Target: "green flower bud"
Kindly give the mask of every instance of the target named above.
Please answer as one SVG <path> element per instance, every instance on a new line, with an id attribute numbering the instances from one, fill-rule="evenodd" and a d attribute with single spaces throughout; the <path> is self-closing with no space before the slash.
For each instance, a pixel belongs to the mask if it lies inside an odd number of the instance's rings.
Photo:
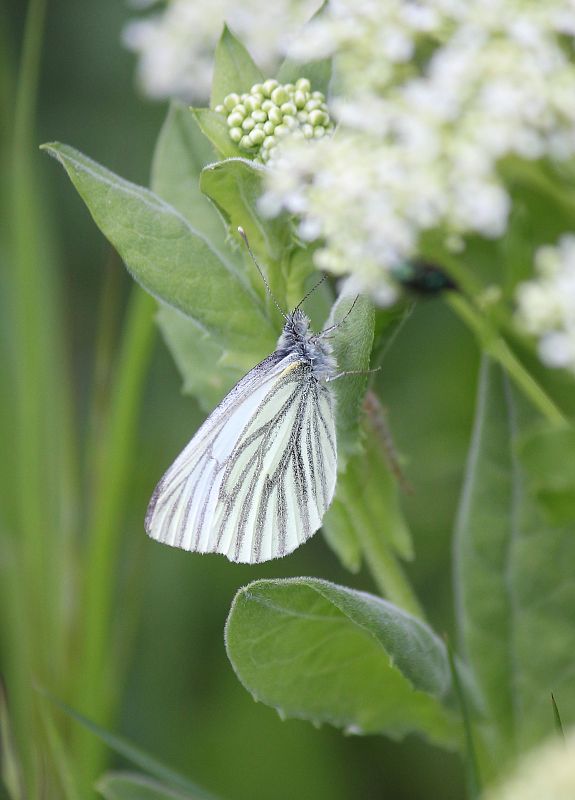
<path id="1" fill-rule="evenodd" d="M 237 127 L 241 125 L 243 121 L 245 115 L 240 114 L 236 111 L 232 112 L 227 118 L 227 123 L 230 128 Z"/>
<path id="2" fill-rule="evenodd" d="M 298 109 L 302 109 L 305 105 L 306 101 L 306 94 L 299 90 L 294 93 L 293 101 Z"/>
<path id="3" fill-rule="evenodd" d="M 325 113 L 317 108 L 309 113 L 309 123 L 314 126 L 326 124 L 328 120 L 327 121 Z"/>
<path id="4" fill-rule="evenodd" d="M 276 105 L 280 106 L 288 101 L 290 97 L 284 86 L 278 86 L 272 91 L 271 95 L 271 99 Z"/>
<path id="5" fill-rule="evenodd" d="M 270 97 L 274 89 L 279 85 L 277 80 L 273 79 L 269 79 L 264 82 L 262 89 L 263 93 L 266 97 Z"/>
<path id="6" fill-rule="evenodd" d="M 258 146 L 264 142 L 266 136 L 263 130 L 259 129 L 254 129 L 249 134 L 249 138 L 253 146 Z"/>
<path id="7" fill-rule="evenodd" d="M 239 143 L 239 146 L 244 149 L 251 149 L 253 145 L 249 136 L 250 135 L 243 135 Z"/>
<path id="8" fill-rule="evenodd" d="M 277 106 L 275 106 L 268 110 L 268 119 L 277 126 L 282 122 L 283 116 L 281 112 Z"/>
<path id="9" fill-rule="evenodd" d="M 240 97 L 235 93 L 231 93 L 224 98 L 223 104 L 228 111 L 232 111 L 236 105 L 240 102 Z"/>
<path id="10" fill-rule="evenodd" d="M 254 96 L 248 96 L 243 102 L 248 112 L 252 112 L 252 113 L 256 110 L 261 106 L 261 102 L 258 97 Z"/>
<path id="11" fill-rule="evenodd" d="M 216 105 L 216 111 L 227 116 L 230 138 L 255 159 L 263 162 L 267 162 L 273 149 L 281 138 L 292 135 L 299 139 L 321 138 L 332 133 L 334 128 L 330 119 L 324 95 L 318 91 L 311 92 L 310 81 L 306 78 L 300 78 L 295 84 L 287 83 L 282 85 L 277 80 L 271 79 L 253 85 L 249 91 L 242 94 L 232 93 L 226 96 L 222 104 Z"/>

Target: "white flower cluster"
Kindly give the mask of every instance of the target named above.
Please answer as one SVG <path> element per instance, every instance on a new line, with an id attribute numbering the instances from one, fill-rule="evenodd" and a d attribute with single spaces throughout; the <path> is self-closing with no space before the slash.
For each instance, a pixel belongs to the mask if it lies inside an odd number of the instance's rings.
<path id="1" fill-rule="evenodd" d="M 215 111 L 225 115 L 231 139 L 256 160 L 263 162 L 268 161 L 280 140 L 287 135 L 302 139 L 318 139 L 333 132 L 333 126 L 330 120 L 323 93 L 311 90 L 310 81 L 302 77 L 294 84 L 281 84 L 273 78 L 252 86 L 249 92 L 239 95 L 235 93 L 227 95 L 221 105 L 216 106 Z"/>
<path id="2" fill-rule="evenodd" d="M 325 239 L 318 259 L 336 272 L 350 272 L 368 289 L 379 283 L 393 265 L 414 253 L 420 234 L 431 228 L 441 231 L 447 242 L 461 243 L 461 236 L 471 232 L 495 239 L 505 232 L 511 200 L 497 167 L 505 157 L 567 159 L 575 154 L 575 67 L 572 60 L 575 31 L 575 3 L 571 0 L 551 0 L 541 3 L 518 0 L 432 0 L 424 4 L 414 0 L 331 0 L 325 13 L 315 18 L 292 45 L 292 55 L 304 60 L 333 54 L 337 71 L 336 92 L 329 109 L 339 125 L 336 137 L 317 143 L 313 157 L 291 144 L 268 181 L 265 208 L 298 207 L 303 215 L 302 229 Z"/>
<path id="3" fill-rule="evenodd" d="M 241 4 L 231 0 L 210 0 L 209 8 L 199 0 L 169 0 L 164 9 L 128 23 L 123 33 L 124 44 L 139 55 L 138 80 L 145 94 L 154 99 L 160 99 L 176 97 L 186 101 L 202 102 L 208 98 L 212 79 L 214 52 L 223 25 L 226 21 L 250 52 L 262 69 L 272 73 L 283 51 L 286 39 L 297 31 L 315 12 L 321 4 L 321 0 L 245 0 Z"/>
<path id="4" fill-rule="evenodd" d="M 575 372 L 575 235 L 565 235 L 559 240 L 558 247 L 546 246 L 539 249 L 536 254 L 535 263 L 538 278 L 520 284 L 517 290 L 517 321 L 519 326 L 528 333 L 537 337 L 539 341 L 539 354 L 542 361 L 551 367 L 563 367 Z"/>

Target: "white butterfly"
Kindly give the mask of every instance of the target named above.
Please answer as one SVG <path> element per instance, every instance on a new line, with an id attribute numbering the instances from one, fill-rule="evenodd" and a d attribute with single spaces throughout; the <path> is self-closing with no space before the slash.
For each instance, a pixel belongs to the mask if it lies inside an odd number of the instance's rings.
<path id="1" fill-rule="evenodd" d="M 287 555 L 308 539 L 318 530 L 335 491 L 337 464 L 334 400 L 328 383 L 336 377 L 336 363 L 331 346 L 324 338 L 337 324 L 315 335 L 311 330 L 309 318 L 299 308 L 287 315 L 275 351 L 242 378 L 210 415 L 159 482 L 149 503 L 145 523 L 147 533 L 158 541 L 190 551 L 222 553 L 232 561 L 256 563 Z"/>

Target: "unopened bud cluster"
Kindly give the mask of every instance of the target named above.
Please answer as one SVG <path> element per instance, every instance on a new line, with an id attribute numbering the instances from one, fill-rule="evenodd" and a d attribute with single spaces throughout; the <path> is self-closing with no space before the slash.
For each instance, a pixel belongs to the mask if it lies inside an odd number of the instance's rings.
<path id="1" fill-rule="evenodd" d="M 264 162 L 268 161 L 272 151 L 282 137 L 290 134 L 297 138 L 308 139 L 318 139 L 333 132 L 333 126 L 328 113 L 323 92 L 311 91 L 310 82 L 303 77 L 293 84 L 281 84 L 276 80 L 270 79 L 260 84 L 253 85 L 248 93 L 240 95 L 233 93 L 226 96 L 222 104 L 216 106 L 215 111 L 226 115 L 230 138 L 243 150 L 257 160 Z"/>

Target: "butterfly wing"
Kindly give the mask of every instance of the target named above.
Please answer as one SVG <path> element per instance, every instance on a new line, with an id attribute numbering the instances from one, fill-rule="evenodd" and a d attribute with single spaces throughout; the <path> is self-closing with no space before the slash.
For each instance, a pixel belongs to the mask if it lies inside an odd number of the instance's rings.
<path id="1" fill-rule="evenodd" d="M 282 357 L 274 353 L 248 373 L 213 412 L 163 477 L 152 496 L 146 517 L 146 530 L 153 539 L 191 551 L 223 553 L 232 561 L 256 563 L 285 555 L 305 541 L 317 530 L 334 494 L 336 477 L 336 447 L 333 401 L 328 388 L 314 377 L 309 366 L 292 354 Z"/>

